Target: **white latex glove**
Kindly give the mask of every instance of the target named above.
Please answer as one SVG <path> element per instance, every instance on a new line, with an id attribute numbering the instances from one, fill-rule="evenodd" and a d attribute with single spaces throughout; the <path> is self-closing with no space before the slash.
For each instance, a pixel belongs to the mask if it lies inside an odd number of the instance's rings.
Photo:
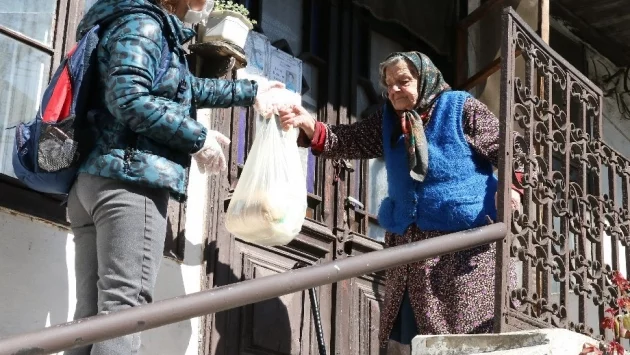
<path id="1" fill-rule="evenodd" d="M 258 79 L 257 84 L 258 82 L 258 89 L 257 94 L 261 94 L 265 93 L 274 88 L 284 89 L 285 88 L 285 84 L 281 82 L 277 81 L 262 79 Z"/>
<path id="2" fill-rule="evenodd" d="M 301 105 L 301 96 L 298 94 L 285 88 L 280 88 L 274 87 L 256 97 L 257 99 L 255 103 L 254 110 L 265 118 L 270 118 L 276 115 L 280 115 L 279 111 L 284 110 L 289 110 L 293 107 Z"/>
<path id="3" fill-rule="evenodd" d="M 254 109 L 265 118 L 271 117 L 275 102 L 274 102 L 273 98 L 280 89 L 284 89 L 286 87 L 283 83 L 276 81 L 270 81 L 262 77 L 254 79 L 258 82 L 258 89 L 256 97 L 254 103 Z"/>
<path id="4" fill-rule="evenodd" d="M 230 140 L 218 131 L 208 130 L 208 131 L 204 145 L 200 150 L 191 156 L 196 160 L 199 171 L 203 174 L 207 173 L 216 174 L 227 169 L 227 165 L 221 144 L 226 145 L 230 144 Z"/>

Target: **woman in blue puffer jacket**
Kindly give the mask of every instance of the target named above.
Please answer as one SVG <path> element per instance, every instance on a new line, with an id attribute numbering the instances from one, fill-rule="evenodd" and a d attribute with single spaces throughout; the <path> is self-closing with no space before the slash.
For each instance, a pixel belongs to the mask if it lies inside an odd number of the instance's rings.
<path id="1" fill-rule="evenodd" d="M 196 34 L 181 21 L 193 23 L 203 21 L 212 9 L 212 0 L 98 0 L 81 21 L 77 33 L 78 40 L 97 24 L 101 26 L 100 41 L 97 49 L 99 78 L 88 120 L 93 142 L 80 169 L 80 173 L 69 195 L 68 212 L 75 239 L 76 296 L 77 300 L 75 319 L 112 312 L 151 302 L 164 244 L 167 223 L 166 216 L 169 195 L 180 201 L 185 200 L 187 183 L 186 170 L 194 157 L 200 169 L 215 173 L 226 168 L 226 164 L 221 145 L 229 143 L 228 138 L 196 121 L 196 108 L 208 107 L 252 106 L 258 92 L 266 91 L 255 82 L 247 80 L 234 81 L 196 78 L 188 70 L 183 45 Z M 136 334 L 65 352 L 74 355 L 101 355 L 136 354 L 140 345 L 140 336 Z M 167 60 L 166 72 L 158 78 L 162 61 Z M 283 86 L 277 82 L 265 86 Z"/>

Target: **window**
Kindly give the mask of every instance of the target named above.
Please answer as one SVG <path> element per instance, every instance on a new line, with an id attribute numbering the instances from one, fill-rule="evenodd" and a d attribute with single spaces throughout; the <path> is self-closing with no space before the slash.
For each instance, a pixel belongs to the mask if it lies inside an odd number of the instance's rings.
<path id="1" fill-rule="evenodd" d="M 66 223 L 65 209 L 61 205 L 58 198 L 37 193 L 24 187 L 14 176 L 11 159 L 14 142 L 15 128 L 19 123 L 33 119 L 38 108 L 40 97 L 48 82 L 53 68 L 60 60 L 60 55 L 73 43 L 76 21 L 85 0 L 0 0 L 0 84 L 3 89 L 0 95 L 0 102 L 9 104 L 0 105 L 0 192 L 0 206 L 62 224 Z M 69 33 L 72 39 L 66 40 Z"/>
<path id="2" fill-rule="evenodd" d="M 303 35 L 302 28 L 303 17 L 294 15 L 303 13 L 303 0 L 262 0 L 262 17 L 261 25 L 263 32 L 269 39 L 273 43 L 282 40 L 286 40 L 294 55 L 299 55 L 302 51 Z"/>
<path id="3" fill-rule="evenodd" d="M 302 104 L 314 117 L 318 118 L 318 103 L 319 87 L 318 83 L 319 75 L 319 71 L 317 67 L 307 63 L 303 65 L 303 74 L 304 80 L 308 88 L 308 89 L 305 93 L 303 89 Z M 310 148 L 306 149 L 301 148 L 300 152 L 303 160 L 303 164 L 305 172 L 307 188 L 307 192 L 311 194 L 315 194 L 315 156 L 311 153 Z"/>
<path id="4" fill-rule="evenodd" d="M 378 240 L 384 240 L 385 230 L 379 226 L 374 217 L 378 214 L 378 209 L 382 200 L 388 195 L 387 184 L 387 173 L 385 167 L 385 161 L 381 158 L 377 158 L 368 160 L 368 178 L 367 211 L 370 216 L 367 231 L 367 235 Z M 391 53 L 405 50 L 402 45 L 376 32 L 370 31 L 370 81 L 375 92 L 380 96 L 385 93 L 380 84 L 380 74 L 378 70 L 379 64 Z"/>
<path id="5" fill-rule="evenodd" d="M 302 71 L 302 77 L 296 79 L 301 81 L 302 104 L 314 116 L 321 120 L 322 104 L 320 88 L 320 78 L 325 61 L 321 58 L 320 31 L 321 11 L 319 2 L 308 0 L 245 0 L 244 5 L 248 7 L 253 18 L 258 19 L 259 25 L 255 28 L 265 36 L 249 35 L 245 50 L 248 54 L 258 52 L 263 53 L 268 44 L 297 58 L 301 61 Z M 300 153 L 305 174 L 309 208 L 306 217 L 321 222 L 322 200 L 322 193 L 321 178 L 323 171 L 322 167 L 309 149 L 300 148 Z M 237 114 L 238 123 L 236 164 L 242 167 L 247 158 L 247 152 L 253 142 L 256 130 L 255 125 L 256 119 L 252 110 L 240 110 Z M 301 12 L 303 16 L 295 16 Z"/>
<path id="6" fill-rule="evenodd" d="M 60 197 L 42 194 L 27 188 L 15 178 L 11 162 L 14 142 L 15 128 L 19 123 L 32 120 L 39 108 L 39 101 L 54 69 L 60 61 L 63 54 L 74 44 L 75 30 L 84 8 L 90 8 L 97 0 L 0 0 L 0 84 L 2 88 L 0 95 L 0 206 L 55 223 L 67 226 L 66 210 Z M 171 201 L 168 212 L 169 218 L 164 254 L 179 260 L 183 260 L 184 234 L 184 219 L 185 205 Z"/>
<path id="7" fill-rule="evenodd" d="M 38 100 L 41 95 L 50 75 L 53 50 L 53 30 L 56 11 L 56 0 L 41 1 L 35 0 L 17 2 L 10 0 L 0 0 L 0 25 L 2 29 L 0 36 L 0 79 L 3 87 L 2 102 L 11 103 L 0 106 L 0 173 L 14 177 L 11 160 L 15 131 L 14 127 L 21 122 L 31 120 L 35 115 L 38 108 Z"/>
<path id="8" fill-rule="evenodd" d="M 408 50 L 418 50 L 428 54 L 439 67 L 442 59 L 434 53 L 423 43 L 396 25 L 376 21 L 365 11 L 357 10 L 358 20 L 358 28 L 354 38 L 356 54 L 354 58 L 353 65 L 357 68 L 354 81 L 356 86 L 351 122 L 360 121 L 383 104 L 385 92 L 380 83 L 379 65 L 390 53 Z M 379 241 L 384 241 L 385 231 L 378 223 L 377 216 L 381 201 L 388 195 L 387 176 L 384 159 L 376 158 L 365 161 L 354 161 L 350 163 L 355 167 L 354 178 L 350 179 L 348 187 L 349 195 L 363 204 L 363 209 L 354 208 L 354 219 L 351 223 L 351 227 L 354 232 L 365 235 Z M 445 70 L 441 68 L 445 76 L 450 76 L 450 70 Z"/>

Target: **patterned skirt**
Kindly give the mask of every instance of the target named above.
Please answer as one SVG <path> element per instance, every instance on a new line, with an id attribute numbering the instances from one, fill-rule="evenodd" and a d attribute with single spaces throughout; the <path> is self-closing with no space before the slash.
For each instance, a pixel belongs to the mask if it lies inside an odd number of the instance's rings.
<path id="1" fill-rule="evenodd" d="M 379 339 L 382 347 L 386 347 L 391 335 L 393 340 L 404 343 L 417 334 L 465 334 L 488 333 L 493 331 L 495 288 L 495 269 L 496 245 L 492 244 L 391 269 L 386 272 L 386 291 L 384 305 L 381 314 Z M 387 234 L 385 239 L 386 247 L 391 247 L 436 237 L 447 233 L 421 231 L 415 225 L 410 227 L 404 235 Z"/>

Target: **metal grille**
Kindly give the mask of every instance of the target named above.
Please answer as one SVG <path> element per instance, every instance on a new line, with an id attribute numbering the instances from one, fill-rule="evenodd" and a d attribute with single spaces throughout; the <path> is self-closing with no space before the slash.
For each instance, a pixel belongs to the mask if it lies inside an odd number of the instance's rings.
<path id="1" fill-rule="evenodd" d="M 604 337 L 600 324 L 605 308 L 616 305 L 616 291 L 611 282 L 612 270 L 618 270 L 627 275 L 630 265 L 630 257 L 626 258 L 630 236 L 630 221 L 628 192 L 630 185 L 630 162 L 602 141 L 602 91 L 544 43 L 512 9 L 507 8 L 503 16 L 503 26 L 501 111 L 502 123 L 501 132 L 503 139 L 499 173 L 501 184 L 499 219 L 506 222 L 512 233 L 500 247 L 497 308 L 502 313 L 497 323 L 499 331 L 535 328 L 562 327 L 596 337 Z M 509 202 L 511 183 L 524 191 L 521 209 L 512 211 Z M 510 261 L 516 262 L 518 281 L 516 288 L 508 289 L 507 282 Z M 522 179 L 513 179 L 517 174 L 522 172 Z"/>
<path id="2" fill-rule="evenodd" d="M 55 172 L 69 168 L 78 161 L 78 143 L 74 139 L 74 126 L 75 118 L 72 116 L 65 119 L 60 123 L 56 124 L 42 124 L 42 132 L 39 138 L 38 155 L 37 154 L 39 168 L 47 172 Z"/>

